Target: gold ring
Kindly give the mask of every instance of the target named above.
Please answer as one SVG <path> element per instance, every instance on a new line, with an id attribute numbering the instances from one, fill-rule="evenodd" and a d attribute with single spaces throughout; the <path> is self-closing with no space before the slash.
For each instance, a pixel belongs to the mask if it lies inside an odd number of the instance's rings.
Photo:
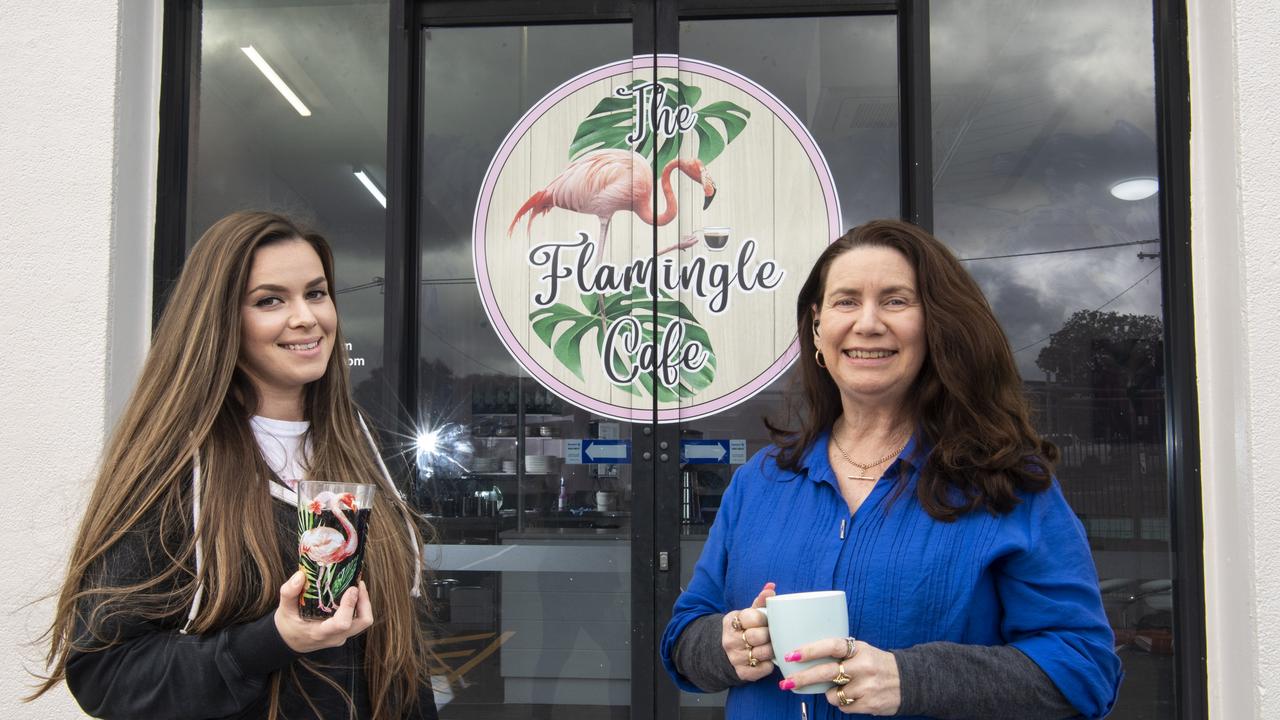
<path id="1" fill-rule="evenodd" d="M 735 612 L 731 622 L 731 626 L 734 631 L 742 632 L 744 629 L 740 622 L 740 613 Z"/>
<path id="2" fill-rule="evenodd" d="M 746 630 L 741 631 L 741 639 L 744 644 L 745 648 L 749 651 L 755 647 L 746 639 Z"/>
<path id="3" fill-rule="evenodd" d="M 754 668 L 758 666 L 760 662 L 753 654 L 753 648 L 748 650 L 748 667 Z"/>
<path id="4" fill-rule="evenodd" d="M 851 636 L 845 638 L 846 646 L 846 652 L 843 659 L 849 659 L 856 655 L 857 651 L 857 648 L 855 644 L 855 638 Z"/>
<path id="5" fill-rule="evenodd" d="M 852 678 L 846 674 L 845 670 L 842 663 L 837 665 L 838 672 L 832 680 L 837 686 L 843 686 L 849 683 Z"/>
<path id="6" fill-rule="evenodd" d="M 837 688 L 836 694 L 840 707 L 849 706 L 855 703 L 855 699 L 850 698 L 846 696 L 843 688 Z"/>

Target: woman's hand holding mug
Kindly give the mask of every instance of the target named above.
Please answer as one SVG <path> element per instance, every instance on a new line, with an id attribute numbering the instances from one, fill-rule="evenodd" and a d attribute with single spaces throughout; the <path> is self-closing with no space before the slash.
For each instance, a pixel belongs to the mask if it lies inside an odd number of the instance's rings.
<path id="1" fill-rule="evenodd" d="M 781 681 L 780 688 L 785 690 L 818 683 L 836 683 L 824 693 L 827 701 L 845 714 L 864 714 L 878 716 L 890 716 L 896 713 L 901 703 L 900 679 L 895 657 L 890 653 L 874 647 L 864 642 L 841 637 L 824 639 L 787 652 L 784 659 L 790 662 L 799 662 L 830 658 L 834 660 L 809 667 Z"/>
<path id="2" fill-rule="evenodd" d="M 722 620 L 722 647 L 740 679 L 747 682 L 759 680 L 772 674 L 774 654 L 765 615 L 757 610 L 764 605 L 767 598 L 775 595 L 775 584 L 771 582 L 766 584 L 749 608 L 727 613 Z"/>

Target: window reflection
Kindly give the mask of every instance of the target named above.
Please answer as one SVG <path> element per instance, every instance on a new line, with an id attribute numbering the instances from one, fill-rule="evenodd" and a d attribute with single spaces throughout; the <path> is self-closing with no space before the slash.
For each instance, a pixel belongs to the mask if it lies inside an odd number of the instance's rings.
<path id="1" fill-rule="evenodd" d="M 1157 175 L 1151 3 L 1091 1 L 1066 4 L 988 0 L 936 0 L 931 9 L 936 234 L 949 243 L 980 282 L 1010 338 L 1042 431 L 1063 453 L 1056 473 L 1091 542 L 1107 610 L 1127 673 L 1113 718 L 1170 717 L 1173 709 L 1172 612 L 1167 495 L 1158 194 L 1112 192 L 1119 181 Z"/>
<path id="2" fill-rule="evenodd" d="M 886 16 L 784 18 L 682 21 L 679 47 L 683 56 L 718 64 L 746 76 L 778 97 L 804 124 L 818 144 L 835 180 L 844 228 L 878 217 L 894 217 L 899 213 L 899 160 L 896 19 Z M 726 438 L 745 440 L 747 458 L 771 442 L 760 418 L 778 418 L 794 408 L 788 401 L 798 387 L 799 371 L 793 367 L 760 393 L 723 413 L 681 424 L 681 439 Z M 726 464 L 686 464 L 681 472 L 681 586 L 689 582 L 723 495 L 737 466 Z M 697 694 L 682 692 L 680 717 L 686 720 L 722 717 L 727 693 Z"/>
<path id="3" fill-rule="evenodd" d="M 869 219 L 896 216 L 899 210 L 898 109 L 896 19 L 889 15 L 881 16 L 686 21 L 681 23 L 680 51 L 683 56 L 727 67 L 769 90 L 803 122 L 818 144 L 835 179 L 846 228 Z"/>
<path id="4" fill-rule="evenodd" d="M 1115 718 L 1171 717 L 1173 685 L 1161 297 L 1158 195 L 1116 195 L 1118 181 L 1157 176 L 1150 2 L 1088 0 L 1064 5 L 1035 0 L 933 0 L 931 17 L 936 229 L 976 275 L 1009 334 L 1043 433 L 1063 450 L 1057 474 L 1094 547 L 1103 597 L 1127 670 Z M 420 416 L 438 427 L 452 423 L 469 450 L 452 454 L 464 468 L 441 465 L 413 489 L 416 503 L 438 515 L 450 552 L 479 569 L 441 572 L 433 588 L 441 621 L 459 638 L 449 670 L 472 687 L 487 698 L 500 686 L 507 703 L 552 705 L 556 677 L 573 677 L 562 649 L 519 644 L 541 632 L 529 617 L 553 618 L 555 593 L 578 579 L 611 599 L 599 609 L 626 618 L 630 552 L 580 545 L 570 554 L 516 555 L 502 565 L 470 550 L 496 544 L 532 510 L 549 530 L 586 529 L 626 535 L 627 470 L 607 465 L 531 474 L 564 450 L 557 444 L 572 434 L 599 437 L 618 431 L 540 394 L 495 337 L 475 295 L 469 227 L 477 190 L 493 151 L 525 108 L 559 83 L 587 68 L 630 55 L 630 25 L 428 29 L 424 37 L 421 356 Z M 278 210 L 314 225 L 330 239 L 337 253 L 338 291 L 357 399 L 375 408 L 382 395 L 384 209 L 355 173 L 385 192 L 388 3 L 351 0 L 304 5 L 236 0 L 205 0 L 192 166 L 188 243 L 220 216 L 245 206 Z M 681 53 L 731 67 L 770 89 L 811 128 L 836 176 L 846 226 L 898 212 L 896 28 L 892 17 L 743 20 L 681 23 Z M 584 648 L 609 674 L 572 703 L 595 707 L 596 717 L 626 714 L 626 619 L 620 635 L 582 633 Z M 757 418 L 781 405 L 785 376 L 750 402 L 687 429 L 748 440 L 748 455 L 765 442 Z M 696 540 L 713 517 L 730 467 L 687 476 L 685 570 L 697 559 Z M 304 118 L 276 91 L 240 49 L 252 44 L 312 111 Z M 544 596 L 554 598 L 528 616 L 502 616 L 502 607 Z M 502 476 L 508 460 L 531 482 L 516 489 Z M 470 698 L 461 695 L 442 716 L 462 717 Z M 519 563 L 531 557 L 545 563 L 540 574 Z M 515 675 L 522 661 L 543 675 Z M 507 645 L 506 633 L 516 626 L 525 635 Z M 522 535 L 516 548 L 537 546 Z"/>
<path id="5" fill-rule="evenodd" d="M 239 209 L 262 209 L 283 213 L 325 235 L 335 252 L 336 298 L 349 347 L 351 379 L 357 399 L 370 411 L 380 407 L 382 392 L 383 297 L 385 208 L 355 175 L 361 171 L 374 186 L 385 193 L 385 164 L 389 3 L 361 0 L 302 5 L 260 0 L 204 0 L 201 11 L 202 25 L 190 180 L 188 247 L 218 218 Z M 308 117 L 300 114 L 245 52 L 248 46 L 308 109 Z"/>
<path id="6" fill-rule="evenodd" d="M 453 455 L 457 463 L 421 464 L 412 499 L 430 516 L 439 534 L 434 591 L 439 609 L 434 632 L 455 683 L 441 718 L 630 717 L 630 565 L 631 465 L 572 462 L 566 446 L 571 439 L 631 437 L 630 426 L 588 414 L 565 403 L 525 375 L 493 330 L 478 297 L 472 258 L 472 218 L 486 169 L 503 140 L 528 108 L 561 83 L 589 69 L 630 56 L 632 29 L 629 24 L 518 27 L 436 28 L 424 29 L 421 230 L 421 275 L 418 418 L 425 425 L 456 428 L 467 449 Z"/>

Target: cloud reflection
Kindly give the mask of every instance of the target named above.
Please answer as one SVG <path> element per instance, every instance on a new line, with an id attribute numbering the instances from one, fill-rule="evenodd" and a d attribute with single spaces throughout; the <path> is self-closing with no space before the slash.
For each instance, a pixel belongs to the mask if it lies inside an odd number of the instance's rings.
<path id="1" fill-rule="evenodd" d="M 1111 197 L 1109 187 L 1121 178 L 1157 174 L 1151 4 L 1090 1 L 1066 4 L 996 0 L 941 0 L 934 4 L 931 24 L 934 90 L 944 111 L 935 120 L 935 231 L 962 257 L 1054 250 L 1159 238 L 1158 196 L 1133 203 Z M 1106 309 L 1126 313 L 1161 315 L 1159 274 L 1133 284 L 1153 269 L 1158 258 L 1138 257 L 1159 247 L 1147 245 L 968 263 L 990 300 L 1015 349 L 1055 332 L 1076 309 L 1093 309 L 1120 294 Z M 1042 342 L 1018 354 L 1019 367 L 1027 379 L 1039 379 L 1043 373 L 1033 364 Z"/>

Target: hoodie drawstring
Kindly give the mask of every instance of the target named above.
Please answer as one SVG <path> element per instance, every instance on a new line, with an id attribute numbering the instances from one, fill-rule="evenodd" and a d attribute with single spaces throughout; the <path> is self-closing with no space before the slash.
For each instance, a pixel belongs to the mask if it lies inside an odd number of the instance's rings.
<path id="1" fill-rule="evenodd" d="M 411 589 L 411 597 L 421 597 L 422 551 L 421 544 L 416 530 L 411 520 L 406 517 L 406 523 L 409 533 L 415 561 L 413 582 Z M 375 443 L 371 433 L 361 415 L 357 413 L 358 420 L 388 488 L 395 493 L 407 507 L 407 501 L 404 495 L 395 486 Z"/>
<path id="2" fill-rule="evenodd" d="M 179 633 L 187 634 L 197 615 L 201 603 L 204 588 L 202 578 L 203 557 L 202 546 L 199 524 L 200 520 L 201 472 L 201 466 L 199 449 L 195 448 L 192 454 L 193 463 L 192 482 L 192 506 L 193 528 L 195 540 L 195 553 L 197 586 L 190 611 L 186 622 Z"/>

